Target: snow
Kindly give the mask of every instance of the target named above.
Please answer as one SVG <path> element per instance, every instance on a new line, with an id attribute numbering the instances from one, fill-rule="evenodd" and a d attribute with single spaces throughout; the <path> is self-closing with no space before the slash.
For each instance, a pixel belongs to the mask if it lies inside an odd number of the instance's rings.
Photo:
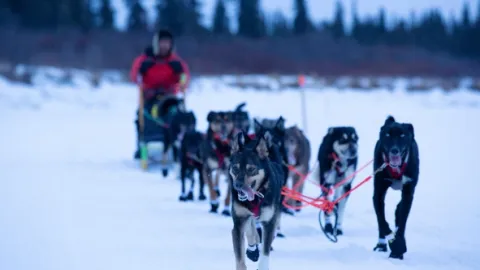
<path id="1" fill-rule="evenodd" d="M 0 269 L 23 270 L 172 269 L 178 270 L 205 269 L 217 270 L 235 269 L 231 239 L 232 219 L 208 213 L 208 202 L 180 203 L 180 186 L 175 174 L 163 179 L 159 172 L 141 172 L 131 158 L 134 148 L 134 134 L 133 119 L 137 97 L 135 87 L 127 84 L 102 83 L 99 89 L 91 89 L 84 85 L 55 85 L 40 81 L 33 87 L 8 82 L 0 78 L 0 123 L 3 128 L 0 137 Z M 480 95 L 464 90 L 446 94 L 439 91 L 415 94 L 400 90 L 366 92 L 330 89 L 319 91 L 305 89 L 307 100 L 308 132 L 314 158 L 320 142 L 329 125 L 355 125 L 360 138 L 360 166 L 370 161 L 379 129 L 388 114 L 394 115 L 399 121 L 410 122 L 414 125 L 421 156 L 420 179 L 407 229 L 408 252 L 404 261 L 387 260 L 388 253 L 380 254 L 372 251 L 377 239 L 376 223 L 372 203 L 372 184 L 368 183 L 353 193 L 347 206 L 344 228 L 345 235 L 335 244 L 328 241 L 319 228 L 316 209 L 308 208 L 295 217 L 284 216 L 282 226 L 287 238 L 275 240 L 271 260 L 271 269 L 357 269 L 404 269 L 423 270 L 480 269 L 478 226 L 480 222 L 478 191 L 480 186 L 475 170 L 480 146 L 478 142 L 480 110 Z M 270 91 L 239 90 L 218 84 L 218 80 L 203 79 L 193 86 L 186 105 L 194 110 L 199 120 L 199 129 L 206 130 L 206 113 L 212 109 L 231 109 L 244 100 L 252 116 L 263 117 L 285 116 L 288 125 L 301 124 L 300 97 L 294 90 Z M 387 200 L 387 216 L 393 225 L 393 211 L 400 193 L 390 191 Z M 312 185 L 307 185 L 306 193 L 312 195 L 320 192 Z M 370 167 L 356 178 L 356 184 L 372 171 Z M 254 263 L 248 263 L 249 269 L 256 269 Z"/>

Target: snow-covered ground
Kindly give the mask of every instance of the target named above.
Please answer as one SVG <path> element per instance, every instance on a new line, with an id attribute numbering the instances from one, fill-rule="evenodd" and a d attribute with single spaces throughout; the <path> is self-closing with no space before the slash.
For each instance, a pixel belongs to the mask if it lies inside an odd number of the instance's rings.
<path id="1" fill-rule="evenodd" d="M 182 203 L 178 201 L 180 187 L 175 175 L 165 179 L 157 172 L 146 173 L 139 170 L 131 159 L 134 148 L 133 117 L 137 98 L 134 85 L 106 84 L 95 90 L 85 86 L 71 87 L 40 83 L 33 88 L 9 83 L 0 79 L 0 234 L 0 270 L 107 270 L 167 269 L 184 270 L 200 269 L 219 270 L 235 269 L 231 239 L 232 219 L 208 213 L 208 202 Z M 480 149 L 478 141 L 480 112 L 480 96 L 469 92 L 408 94 L 401 90 L 366 92 L 327 90 L 318 92 L 307 90 L 308 133 L 315 157 L 322 136 L 330 125 L 354 125 L 360 137 L 360 165 L 372 159 L 373 149 L 380 127 L 389 113 L 401 121 L 413 123 L 420 148 L 421 160 L 420 180 L 407 230 L 408 252 L 404 261 L 387 260 L 387 255 L 372 252 L 377 239 L 376 223 L 371 200 L 372 184 L 368 184 L 353 193 L 348 205 L 344 227 L 345 235 L 335 244 L 328 241 L 319 229 L 316 209 L 308 208 L 295 217 L 283 217 L 283 228 L 287 238 L 275 240 L 271 261 L 272 270 L 311 269 L 404 269 L 425 270 L 480 269 L 480 240 L 479 178 L 476 174 Z M 269 92 L 241 91 L 212 85 L 207 79 L 193 86 L 186 105 L 197 113 L 200 130 L 206 130 L 206 113 L 211 109 L 231 109 L 244 100 L 252 115 L 260 117 L 286 117 L 288 125 L 302 124 L 298 91 Z M 387 200 L 388 217 L 393 223 L 393 210 L 400 194 L 391 191 Z M 317 188 L 309 184 L 307 194 L 318 194 Z M 371 172 L 370 168 L 357 177 L 356 183 Z M 249 269 L 257 269 L 250 262 Z"/>

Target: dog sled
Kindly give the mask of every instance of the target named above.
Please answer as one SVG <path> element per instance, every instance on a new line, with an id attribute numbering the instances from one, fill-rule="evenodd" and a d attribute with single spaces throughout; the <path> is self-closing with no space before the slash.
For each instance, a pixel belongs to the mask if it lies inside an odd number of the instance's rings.
<path id="1" fill-rule="evenodd" d="M 172 146 L 173 142 L 171 131 L 172 122 L 176 114 L 180 111 L 184 111 L 184 100 L 173 95 L 160 96 L 152 100 L 145 102 L 141 93 L 138 119 L 139 123 L 139 135 L 140 157 L 140 162 L 142 170 L 146 170 L 153 165 L 159 165 L 162 171 L 163 176 L 167 176 L 169 171 L 174 166 L 174 159 Z"/>

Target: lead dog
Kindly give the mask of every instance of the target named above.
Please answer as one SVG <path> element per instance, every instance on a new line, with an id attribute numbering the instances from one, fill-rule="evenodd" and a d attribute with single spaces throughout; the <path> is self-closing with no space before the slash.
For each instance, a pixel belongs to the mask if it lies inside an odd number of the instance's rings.
<path id="1" fill-rule="evenodd" d="M 259 260 L 259 270 L 269 270 L 269 256 L 273 240 L 274 240 L 277 223 L 281 213 L 281 189 L 283 185 L 283 171 L 280 164 L 270 161 L 267 143 L 269 135 L 267 132 L 262 137 L 258 137 L 252 143 L 246 135 L 240 131 L 232 143 L 232 150 L 231 163 L 229 167 L 229 173 L 230 185 L 233 187 L 232 192 L 232 199 L 233 203 L 232 212 L 232 217 L 234 225 L 232 231 L 232 238 L 237 270 L 246 270 L 244 235 L 246 234 L 248 244 L 248 248 L 246 254 L 249 259 L 255 262 Z M 263 229 L 262 249 L 261 256 L 259 249 L 260 237 L 257 232 L 256 227 L 256 221 L 261 222 Z M 249 144 L 253 146 L 248 147 Z"/>
<path id="2" fill-rule="evenodd" d="M 330 127 L 327 134 L 324 137 L 319 149 L 317 160 L 319 164 L 319 173 L 320 183 L 324 189 L 322 195 L 327 197 L 330 202 L 340 197 L 345 193 L 351 190 L 352 177 L 342 185 L 336 188 L 332 194 L 328 194 L 331 188 L 340 183 L 355 172 L 358 161 L 357 156 L 358 136 L 354 127 Z M 342 227 L 345 209 L 348 198 L 348 196 L 338 202 L 337 209 L 338 218 L 335 227 L 331 220 L 331 214 L 325 214 L 325 233 L 336 235 L 342 235 L 343 231 Z"/>
<path id="3" fill-rule="evenodd" d="M 419 170 L 419 153 L 417 143 L 415 139 L 413 125 L 409 123 L 399 123 L 391 116 L 389 116 L 380 130 L 379 138 L 375 146 L 374 169 L 376 171 L 382 169 L 382 165 L 387 167 L 374 175 L 374 187 L 373 202 L 377 219 L 379 236 L 379 240 L 373 251 L 387 252 L 387 241 L 391 251 L 389 258 L 402 259 L 407 250 L 405 236 L 405 229 L 407 221 L 412 205 L 416 186 L 418 182 Z M 395 217 L 396 233 L 392 232 L 385 217 L 385 198 L 389 186 L 396 190 L 401 190 L 401 199 L 396 208 Z"/>

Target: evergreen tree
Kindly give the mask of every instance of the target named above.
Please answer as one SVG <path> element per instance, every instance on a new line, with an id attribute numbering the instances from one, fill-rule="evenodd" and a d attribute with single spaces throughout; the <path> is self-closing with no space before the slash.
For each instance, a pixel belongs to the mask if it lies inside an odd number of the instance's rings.
<path id="1" fill-rule="evenodd" d="M 229 18 L 228 18 L 224 0 L 217 0 L 217 2 L 215 8 L 213 19 L 212 28 L 213 33 L 217 35 L 226 35 L 230 33 L 229 22 Z"/>
<path id="2" fill-rule="evenodd" d="M 337 1 L 333 23 L 332 23 L 330 28 L 332 36 L 337 40 L 344 37 L 345 36 L 344 17 L 344 11 L 342 3 L 339 1 Z"/>
<path id="3" fill-rule="evenodd" d="M 107 29 L 113 29 L 114 27 L 114 15 L 115 13 L 111 5 L 111 1 L 109 0 L 102 0 L 101 3 L 98 16 L 100 20 L 99 24 L 100 28 Z"/>
<path id="4" fill-rule="evenodd" d="M 177 35 L 183 35 L 185 31 L 185 18 L 184 16 L 186 12 L 186 7 L 184 2 L 176 0 L 157 0 L 157 15 L 158 19 L 157 22 L 158 28 L 164 28 L 168 29 Z"/>
<path id="5" fill-rule="evenodd" d="M 281 37 L 288 36 L 291 32 L 290 27 L 289 29 L 288 21 L 285 16 L 281 11 L 276 11 L 273 15 L 272 20 L 272 24 L 271 29 L 272 27 L 271 35 Z"/>
<path id="6" fill-rule="evenodd" d="M 259 5 L 259 0 L 239 0 L 238 30 L 238 35 L 240 36 L 252 38 L 258 38 L 262 36 L 266 32 L 264 27 L 264 22 L 262 22 L 262 16 Z"/>
<path id="7" fill-rule="evenodd" d="M 148 26 L 146 14 L 146 12 L 140 0 L 126 0 L 126 3 L 129 10 L 128 20 L 127 25 L 127 29 L 130 31 L 140 31 L 147 30 Z"/>
<path id="8" fill-rule="evenodd" d="M 295 0 L 295 16 L 293 24 L 293 30 L 294 34 L 298 35 L 302 35 L 312 30 L 312 24 L 308 16 L 307 12 L 307 8 L 305 0 Z"/>
<path id="9" fill-rule="evenodd" d="M 183 13 L 184 23 L 184 32 L 193 35 L 198 35 L 203 33 L 207 30 L 201 25 L 202 15 L 200 10 L 201 6 L 198 0 L 186 0 Z"/>

